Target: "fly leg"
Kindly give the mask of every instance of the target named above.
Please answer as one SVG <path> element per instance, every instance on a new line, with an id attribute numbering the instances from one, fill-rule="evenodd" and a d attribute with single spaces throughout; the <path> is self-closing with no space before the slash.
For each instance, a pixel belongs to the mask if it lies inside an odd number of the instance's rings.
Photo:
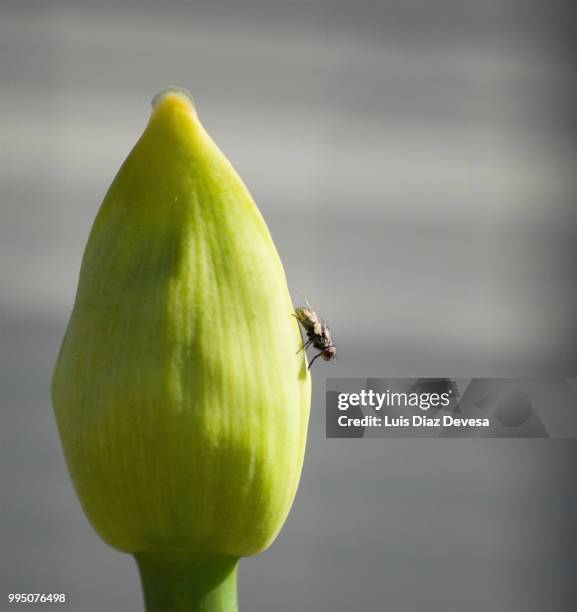
<path id="1" fill-rule="evenodd" d="M 308 366 L 309 371 L 315 360 L 323 354 L 323 351 L 322 351 L 318 353 L 317 353 L 311 361 Z"/>
<path id="2" fill-rule="evenodd" d="M 303 349 L 307 349 L 311 344 L 312 343 L 312 339 L 310 339 L 305 343 L 303 344 L 296 354 L 298 355 Z"/>

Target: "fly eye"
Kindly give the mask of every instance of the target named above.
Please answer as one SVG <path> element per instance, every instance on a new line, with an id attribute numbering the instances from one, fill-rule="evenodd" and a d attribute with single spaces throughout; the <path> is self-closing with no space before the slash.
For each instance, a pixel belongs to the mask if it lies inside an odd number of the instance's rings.
<path id="1" fill-rule="evenodd" d="M 325 361 L 330 361 L 336 358 L 336 351 L 335 347 L 329 347 L 323 352 L 322 356 Z"/>

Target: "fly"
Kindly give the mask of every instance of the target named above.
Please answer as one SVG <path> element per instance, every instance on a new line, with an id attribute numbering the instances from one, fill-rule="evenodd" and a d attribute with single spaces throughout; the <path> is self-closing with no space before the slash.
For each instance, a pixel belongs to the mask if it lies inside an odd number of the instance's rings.
<path id="1" fill-rule="evenodd" d="M 310 369 L 315 360 L 319 357 L 326 361 L 333 361 L 336 357 L 336 348 L 333 342 L 331 333 L 329 328 L 325 323 L 312 308 L 307 299 L 305 307 L 296 307 L 294 315 L 306 334 L 308 339 L 298 351 L 305 350 L 311 345 L 319 351 L 313 358 L 307 368 Z"/>

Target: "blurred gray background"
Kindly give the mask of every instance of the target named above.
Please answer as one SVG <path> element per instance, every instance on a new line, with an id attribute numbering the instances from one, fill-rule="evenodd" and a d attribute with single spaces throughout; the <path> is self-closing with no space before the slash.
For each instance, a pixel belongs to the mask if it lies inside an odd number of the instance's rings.
<path id="1" fill-rule="evenodd" d="M 324 381 L 326 377 L 386 377 L 574 376 L 577 355 L 575 325 L 575 112 L 574 82 L 575 2 L 513 0 L 220 1 L 205 2 L 0 2 L 0 292 L 1 508 L 0 609 L 8 609 L 7 592 L 65 592 L 74 612 L 141 611 L 140 586 L 132 559 L 106 547 L 87 524 L 66 473 L 50 405 L 49 379 L 73 301 L 81 257 L 93 218 L 110 181 L 146 124 L 153 94 L 172 83 L 192 90 L 202 121 L 242 175 L 265 216 L 282 257 L 296 303 L 306 294 L 333 327 L 340 358 L 335 364 L 315 363 L 313 406 L 307 456 L 300 490 L 285 528 L 269 551 L 240 565 L 240 608 L 250 612 L 383 610 L 399 612 L 569 611 L 576 609 L 576 441 L 522 440 L 326 440 L 324 436 Z"/>

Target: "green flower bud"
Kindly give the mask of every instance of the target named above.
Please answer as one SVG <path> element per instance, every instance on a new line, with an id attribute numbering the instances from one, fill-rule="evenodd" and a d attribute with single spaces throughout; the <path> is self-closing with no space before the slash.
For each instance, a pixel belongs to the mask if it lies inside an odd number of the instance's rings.
<path id="1" fill-rule="evenodd" d="M 215 586 L 235 571 L 237 558 L 262 552 L 274 539 L 287 516 L 297 488 L 304 455 L 310 400 L 310 380 L 298 325 L 293 310 L 282 266 L 267 227 L 243 182 L 199 122 L 191 98 L 177 89 L 157 96 L 148 126 L 117 174 L 99 210 L 84 254 L 75 304 L 53 375 L 52 397 L 63 449 L 74 485 L 90 523 L 109 545 L 137 556 L 150 609 L 234 609 L 227 584 L 226 603 L 213 603 Z M 183 595 L 187 583 L 194 594 Z"/>

